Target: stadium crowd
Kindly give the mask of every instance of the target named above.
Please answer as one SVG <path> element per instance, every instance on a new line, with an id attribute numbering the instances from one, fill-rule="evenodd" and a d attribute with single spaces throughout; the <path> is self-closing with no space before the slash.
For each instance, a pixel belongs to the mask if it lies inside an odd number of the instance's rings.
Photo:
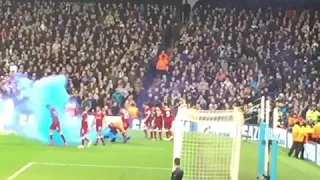
<path id="1" fill-rule="evenodd" d="M 284 126 L 293 125 L 298 118 L 315 122 L 319 120 L 320 112 L 320 86 L 319 71 L 320 59 L 319 48 L 320 32 L 319 11 L 314 10 L 271 8 L 249 10 L 243 8 L 217 7 L 209 3 L 198 3 L 193 7 L 189 21 L 181 22 L 180 7 L 174 5 L 136 4 L 128 2 L 108 3 L 103 1 L 95 3 L 78 3 L 47 1 L 1 1 L 0 6 L 0 52 L 2 95 L 13 93 L 8 76 L 16 72 L 24 73 L 35 80 L 48 75 L 63 74 L 69 78 L 68 90 L 78 104 L 89 105 L 93 107 L 109 104 L 113 114 L 118 114 L 120 107 L 141 109 L 144 102 L 158 103 L 163 102 L 176 106 L 183 101 L 190 107 L 201 109 L 228 109 L 235 105 L 243 106 L 248 115 L 249 123 L 256 123 L 258 119 L 255 108 L 263 95 L 277 102 L 276 105 L 280 107 L 282 114 L 281 122 Z"/>
<path id="2" fill-rule="evenodd" d="M 23 2 L 17 1 L 17 5 L 11 1 L 7 1 L 1 5 L 1 63 L 3 76 L 15 72 L 25 73 L 33 79 L 38 79 L 44 76 L 59 74 L 65 74 L 69 79 L 68 89 L 70 93 L 75 95 L 80 105 L 82 101 L 90 101 L 93 107 L 103 105 L 105 100 L 112 100 L 120 106 L 124 105 L 124 99 L 132 99 L 141 88 L 143 79 L 149 67 L 149 60 L 156 56 L 164 37 L 163 32 L 172 22 L 176 9 L 170 5 L 160 9 L 158 5 L 148 5 L 144 7 L 128 3 L 112 4 L 83 4 L 48 1 Z"/>

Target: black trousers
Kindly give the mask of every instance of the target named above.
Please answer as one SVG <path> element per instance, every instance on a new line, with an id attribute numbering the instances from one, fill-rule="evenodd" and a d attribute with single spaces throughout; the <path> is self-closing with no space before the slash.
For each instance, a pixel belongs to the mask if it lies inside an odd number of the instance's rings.
<path id="1" fill-rule="evenodd" d="M 300 159 L 304 159 L 304 154 L 305 148 L 303 143 L 300 154 Z"/>
<path id="2" fill-rule="evenodd" d="M 304 148 L 304 143 L 302 142 L 294 141 L 289 151 L 288 155 L 291 156 L 293 153 L 294 151 L 294 157 L 298 158 L 299 154 Z"/>

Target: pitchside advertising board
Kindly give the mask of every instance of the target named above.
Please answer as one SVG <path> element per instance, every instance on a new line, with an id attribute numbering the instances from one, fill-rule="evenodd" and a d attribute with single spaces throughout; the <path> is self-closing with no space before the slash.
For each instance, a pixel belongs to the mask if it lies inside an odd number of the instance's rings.
<path id="1" fill-rule="evenodd" d="M 213 133 L 222 136 L 231 137 L 235 135 L 235 131 L 236 127 L 229 123 L 224 123 L 220 124 L 214 123 L 197 123 L 188 121 L 184 121 L 184 125 L 183 127 L 185 132 L 190 132 Z M 18 115 L 18 121 L 13 115 L 13 106 L 11 106 L 9 101 L 8 107 L 4 108 L 6 113 L 0 113 L 0 130 L 7 125 L 17 125 L 22 128 L 30 126 L 35 123 L 33 115 L 26 115 L 22 114 Z M 316 144 L 312 142 L 305 144 L 305 158 L 314 163 L 320 166 L 320 144 Z M 292 139 L 292 134 L 283 129 L 278 128 L 274 131 L 279 141 L 279 146 L 285 148 L 290 148 L 293 142 Z M 259 134 L 259 127 L 256 125 L 242 125 L 242 135 L 250 140 L 258 140 Z M 144 123 L 142 119 L 131 119 L 130 129 L 135 130 L 142 130 Z M 107 116 L 105 120 L 108 121 L 121 121 L 120 116 Z M 68 127 L 72 127 L 74 123 L 75 124 L 80 124 L 74 121 L 79 121 L 78 119 L 69 117 L 70 119 L 67 120 L 68 124 Z M 89 118 L 89 124 L 94 120 L 94 116 L 90 115 Z"/>

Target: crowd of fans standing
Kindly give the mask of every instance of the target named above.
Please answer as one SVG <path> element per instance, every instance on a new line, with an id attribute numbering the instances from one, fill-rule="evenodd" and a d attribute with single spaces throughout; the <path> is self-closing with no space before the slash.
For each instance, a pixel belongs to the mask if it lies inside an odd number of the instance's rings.
<path id="1" fill-rule="evenodd" d="M 0 63 L 3 95 L 13 93 L 8 76 L 16 72 L 23 73 L 35 80 L 45 76 L 63 74 L 69 79 L 67 89 L 77 103 L 94 107 L 109 104 L 116 115 L 120 107 L 131 108 L 135 106 L 140 109 L 144 102 L 158 103 L 163 102 L 175 106 L 183 101 L 190 107 L 201 109 L 228 109 L 236 105 L 242 105 L 247 113 L 253 111 L 262 95 L 277 102 L 282 112 L 281 124 L 289 125 L 297 117 L 312 121 L 318 121 L 320 113 L 320 93 L 319 64 L 320 60 L 319 47 L 320 34 L 319 11 L 308 9 L 264 8 L 248 9 L 233 7 L 217 7 L 209 3 L 197 3 L 190 13 L 186 13 L 181 22 L 181 8 L 175 5 L 137 4 L 128 2 L 108 3 L 104 2 L 90 3 L 76 3 L 49 1 L 0 1 Z M 157 69 L 162 55 L 167 57 L 167 68 Z M 253 123 L 257 120 L 249 113 L 248 118 Z"/>

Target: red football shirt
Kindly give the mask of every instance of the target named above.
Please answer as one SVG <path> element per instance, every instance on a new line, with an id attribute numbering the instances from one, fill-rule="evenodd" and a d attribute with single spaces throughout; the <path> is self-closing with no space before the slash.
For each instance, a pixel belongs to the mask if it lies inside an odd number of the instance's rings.
<path id="1" fill-rule="evenodd" d="M 129 114 L 126 110 L 122 110 L 120 113 L 120 116 L 123 122 L 125 122 L 129 121 Z"/>
<path id="2" fill-rule="evenodd" d="M 95 115 L 96 122 L 96 126 L 102 126 L 103 125 L 104 113 L 100 111 L 101 112 L 97 112 Z"/>
<path id="3" fill-rule="evenodd" d="M 168 108 L 164 108 L 166 109 L 163 109 L 164 119 L 166 122 L 172 122 L 174 118 L 174 115 L 172 109 Z"/>
<path id="4" fill-rule="evenodd" d="M 151 114 L 151 109 L 148 107 L 147 106 L 144 110 L 144 116 L 146 119 L 146 121 L 150 121 L 152 118 L 151 116 L 152 112 Z"/>
<path id="5" fill-rule="evenodd" d="M 88 129 L 88 113 L 87 112 L 83 112 L 82 115 L 82 119 L 81 128 L 84 129 Z"/>
<path id="6" fill-rule="evenodd" d="M 160 108 L 156 108 L 155 111 L 155 116 L 156 120 L 162 120 L 162 112 Z"/>
<path id="7" fill-rule="evenodd" d="M 53 122 L 55 122 L 55 121 L 59 122 L 58 114 L 56 110 L 53 108 L 50 109 L 50 114 Z"/>

